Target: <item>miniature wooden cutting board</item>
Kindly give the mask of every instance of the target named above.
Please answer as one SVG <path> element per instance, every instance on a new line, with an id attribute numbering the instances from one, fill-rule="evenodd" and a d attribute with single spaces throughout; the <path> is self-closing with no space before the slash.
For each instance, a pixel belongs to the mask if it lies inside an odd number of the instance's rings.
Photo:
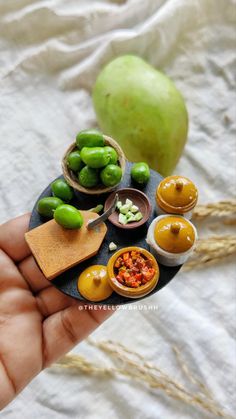
<path id="1" fill-rule="evenodd" d="M 106 224 L 102 223 L 95 228 L 90 230 L 87 229 L 87 225 L 88 221 L 98 218 L 98 214 L 88 211 L 80 211 L 83 217 L 84 221 L 83 225 L 80 229 L 74 230 L 65 229 L 56 223 L 55 220 L 48 221 L 40 226 L 29 231 L 25 234 L 25 238 L 40 268 L 47 279 L 52 279 L 66 270 L 91 257 L 97 254 L 107 231 Z"/>

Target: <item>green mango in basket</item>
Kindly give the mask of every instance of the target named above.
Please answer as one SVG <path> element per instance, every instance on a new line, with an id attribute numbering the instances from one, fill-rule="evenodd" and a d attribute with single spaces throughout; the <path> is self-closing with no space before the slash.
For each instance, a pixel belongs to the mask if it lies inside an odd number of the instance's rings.
<path id="1" fill-rule="evenodd" d="M 91 168 L 97 169 L 105 166 L 109 163 L 110 159 L 110 158 L 109 154 L 105 148 L 106 147 L 83 147 L 80 153 L 81 158 L 83 162 Z"/>

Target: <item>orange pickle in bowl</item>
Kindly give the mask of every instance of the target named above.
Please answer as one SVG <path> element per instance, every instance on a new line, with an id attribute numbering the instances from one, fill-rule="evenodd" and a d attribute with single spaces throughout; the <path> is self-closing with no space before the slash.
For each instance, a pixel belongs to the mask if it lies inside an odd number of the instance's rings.
<path id="1" fill-rule="evenodd" d="M 155 287 L 159 278 L 159 268 L 156 260 L 152 254 L 145 249 L 133 246 L 121 249 L 114 254 L 108 261 L 108 276 L 110 285 L 118 294 L 132 298 L 139 298 L 144 296 L 151 292 Z"/>
<path id="2" fill-rule="evenodd" d="M 116 279 L 122 284 L 132 288 L 136 288 L 140 286 L 145 284 L 153 278 L 155 274 L 155 270 L 153 264 L 151 260 L 146 258 L 138 251 L 133 250 L 133 251 L 123 253 L 123 255 L 119 256 L 116 261 L 114 265 L 116 275 Z"/>

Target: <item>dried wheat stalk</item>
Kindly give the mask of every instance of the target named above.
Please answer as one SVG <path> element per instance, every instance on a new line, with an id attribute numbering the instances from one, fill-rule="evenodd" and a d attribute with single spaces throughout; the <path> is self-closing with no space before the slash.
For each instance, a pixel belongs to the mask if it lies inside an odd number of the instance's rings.
<path id="1" fill-rule="evenodd" d="M 175 346 L 173 346 L 173 350 L 175 354 L 177 360 L 182 370 L 182 371 L 189 381 L 195 385 L 199 388 L 201 393 L 208 398 L 213 401 L 213 396 L 210 391 L 205 385 L 205 384 L 201 382 L 198 378 L 195 377 L 183 360 L 182 355 L 179 349 Z"/>
<path id="2" fill-rule="evenodd" d="M 194 253 L 191 259 L 184 265 L 183 270 L 188 270 L 198 266 L 198 267 L 203 266 L 207 264 L 215 263 L 220 261 L 227 256 L 232 255 L 236 253 L 236 236 L 216 236 L 204 239 L 199 239 Z"/>
<path id="3" fill-rule="evenodd" d="M 202 219 L 209 216 L 228 217 L 236 217 L 236 201 L 219 201 L 221 202 L 214 203 L 210 203 L 206 205 L 197 205 L 194 210 L 193 214 L 193 218 L 198 219 Z"/>
<path id="4" fill-rule="evenodd" d="M 213 414 L 217 417 L 230 418 L 230 416 L 219 407 L 210 394 L 209 390 L 194 376 L 189 369 L 183 362 L 180 356 L 180 353 L 177 348 L 173 348 L 176 355 L 186 376 L 191 383 L 195 385 L 195 393 L 191 392 L 154 364 L 147 362 L 141 354 L 132 351 L 128 349 L 123 345 L 110 341 L 98 342 L 88 339 L 89 343 L 109 354 L 117 365 L 112 367 L 100 367 L 93 363 L 78 355 L 69 354 L 63 357 L 55 366 L 81 373 L 107 375 L 111 376 L 122 375 L 146 385 L 153 389 L 155 388 L 160 390 L 170 397 L 177 400 L 195 407 L 201 408 Z"/>

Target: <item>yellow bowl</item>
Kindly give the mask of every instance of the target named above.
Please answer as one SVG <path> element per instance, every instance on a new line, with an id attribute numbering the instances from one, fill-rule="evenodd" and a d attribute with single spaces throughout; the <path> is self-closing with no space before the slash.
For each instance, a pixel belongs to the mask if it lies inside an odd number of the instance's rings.
<path id="1" fill-rule="evenodd" d="M 112 255 L 108 262 L 107 268 L 108 274 L 108 281 L 111 287 L 114 291 L 120 295 L 130 298 L 139 298 L 144 296 L 150 293 L 155 287 L 159 279 L 160 273 L 158 264 L 154 256 L 150 252 L 145 249 L 134 246 L 126 247 L 121 249 Z M 125 253 L 131 251 L 137 251 L 147 259 L 152 260 L 152 265 L 156 272 L 153 278 L 145 284 L 141 285 L 137 288 L 133 288 L 123 285 L 116 279 L 116 275 L 114 269 L 115 269 L 114 265 L 118 257 Z"/>

